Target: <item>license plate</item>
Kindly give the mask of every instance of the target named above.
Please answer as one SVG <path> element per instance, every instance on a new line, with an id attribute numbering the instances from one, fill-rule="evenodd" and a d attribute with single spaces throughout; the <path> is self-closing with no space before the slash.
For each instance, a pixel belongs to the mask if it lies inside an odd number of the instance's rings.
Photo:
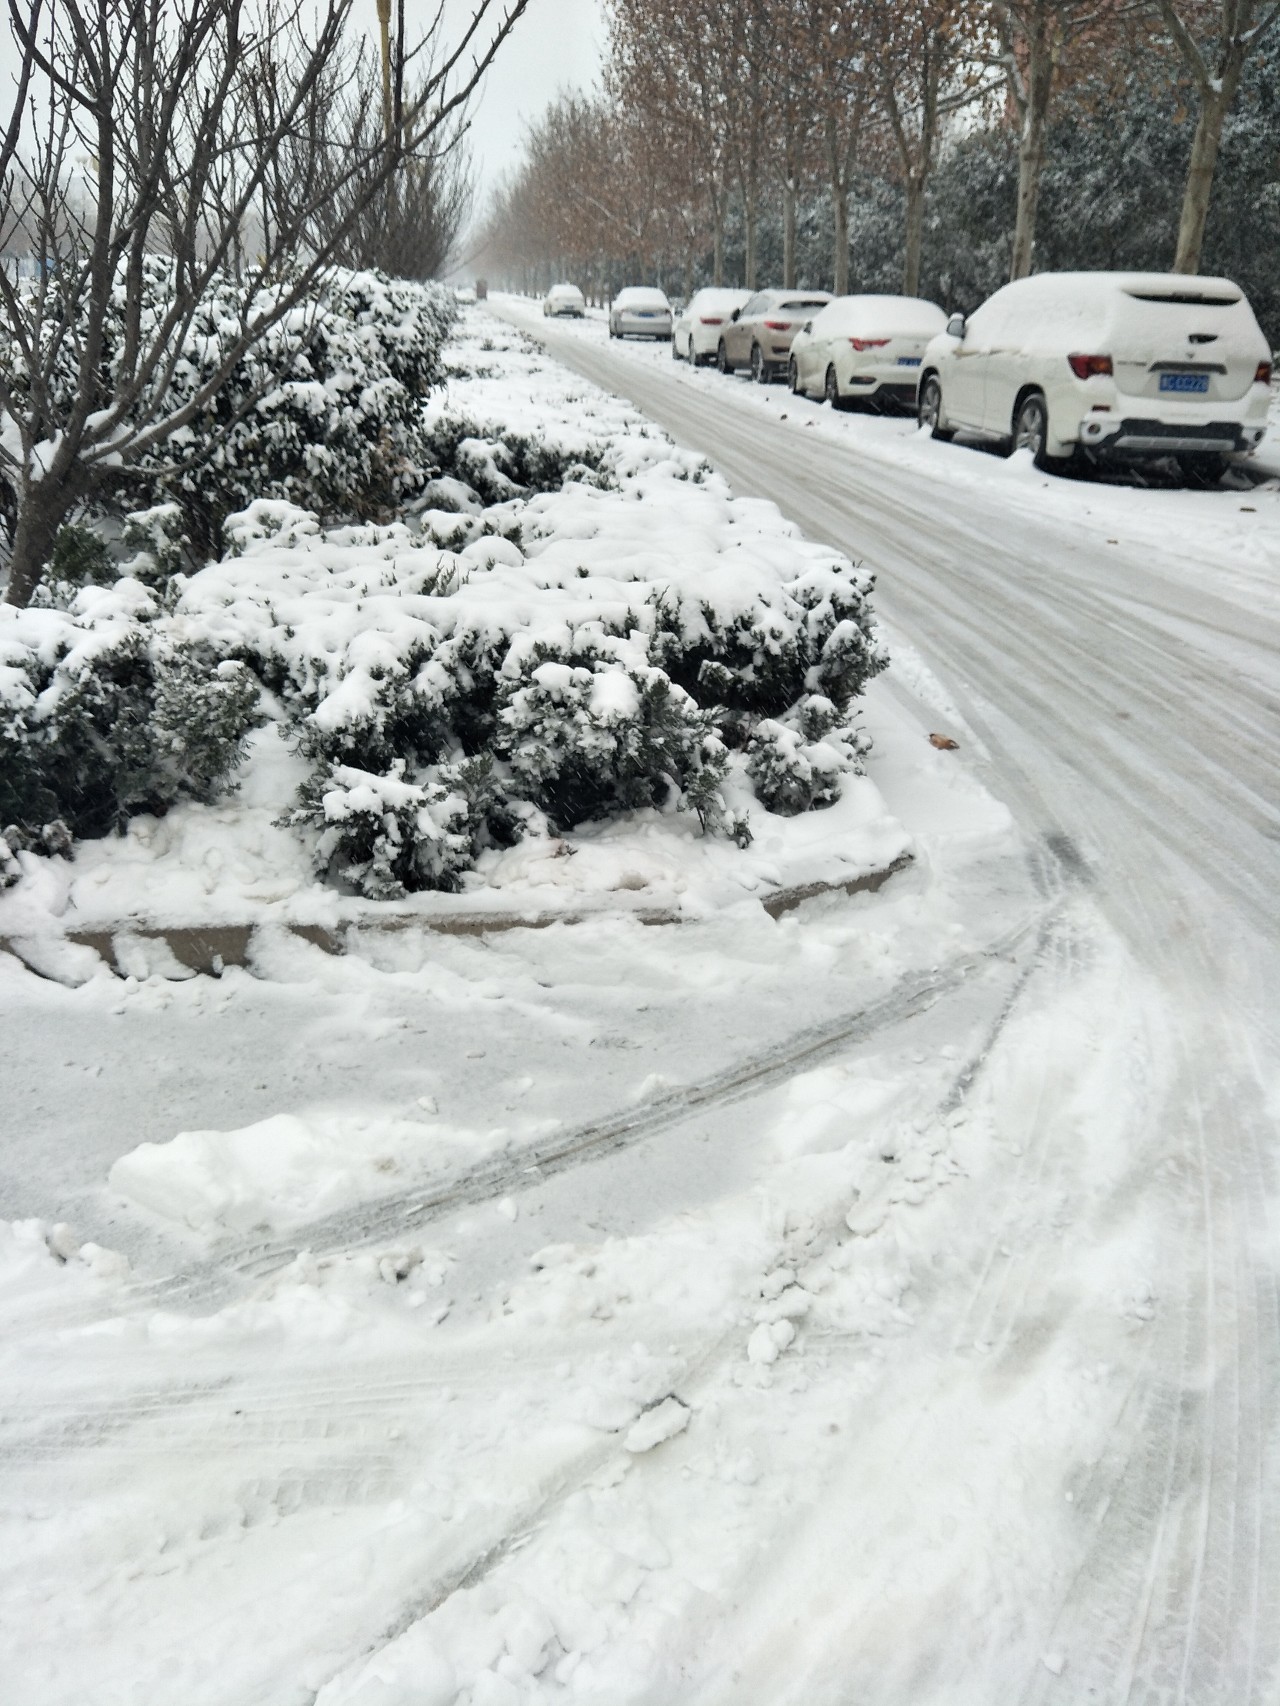
<path id="1" fill-rule="evenodd" d="M 1164 373 L 1160 375 L 1159 389 L 1163 393 L 1204 394 L 1208 391 L 1209 379 L 1208 374 L 1182 373 Z"/>
<path id="2" fill-rule="evenodd" d="M 642 318 L 655 318 L 659 317 L 656 312 L 644 311 L 639 311 L 635 313 L 635 317 Z"/>
<path id="3" fill-rule="evenodd" d="M 905 367 L 917 367 L 921 365 L 921 357 L 904 357 L 900 356 L 897 360 L 897 365 Z"/>

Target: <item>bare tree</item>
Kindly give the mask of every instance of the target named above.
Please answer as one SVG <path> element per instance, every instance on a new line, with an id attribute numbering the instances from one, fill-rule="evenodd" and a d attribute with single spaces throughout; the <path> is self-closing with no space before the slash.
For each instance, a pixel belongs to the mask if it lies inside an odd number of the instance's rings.
<path id="1" fill-rule="evenodd" d="M 1116 58 L 1125 20 L 1141 6 L 1143 0 L 991 0 L 990 11 L 997 51 L 988 60 L 1003 71 L 1008 98 L 1018 121 L 1019 178 L 1010 270 L 1011 279 L 1025 277 L 1031 270 L 1040 190 L 1052 104 L 1065 70 L 1079 75 L 1119 70 Z"/>
<path id="2" fill-rule="evenodd" d="M 1235 104 L 1245 63 L 1261 48 L 1280 23 L 1280 0 L 1154 0 L 1155 8 L 1189 72 L 1198 97 L 1199 113 L 1193 140 L 1173 266 L 1176 272 L 1198 272 L 1217 161 L 1225 120 Z"/>
<path id="3" fill-rule="evenodd" d="M 832 208 L 833 284 L 835 295 L 847 294 L 849 281 L 849 202 L 854 171 L 866 126 L 874 109 L 876 81 L 872 71 L 875 0 L 809 0 L 803 7 L 803 22 L 796 60 L 805 97 L 817 115 Z"/>
<path id="4" fill-rule="evenodd" d="M 905 294 L 918 295 L 922 254 L 925 192 L 936 158 L 944 116 L 977 98 L 972 11 L 962 0 L 897 0 L 880 11 L 882 35 L 870 45 L 878 64 L 880 97 L 898 157 L 906 198 L 903 285 Z"/>
<path id="5" fill-rule="evenodd" d="M 20 57 L 14 97 L 0 144 L 0 252 L 28 243 L 36 276 L 28 282 L 0 273 L 0 326 L 9 350 L 0 361 L 0 476 L 12 494 L 13 526 L 7 599 L 26 604 L 40 581 L 60 524 L 84 502 L 127 489 L 144 461 L 171 453 L 175 470 L 212 456 L 233 422 L 205 431 L 215 401 L 238 366 L 314 299 L 363 208 L 384 191 L 402 161 L 446 134 L 528 0 L 481 0 L 455 40 L 436 44 L 433 69 L 407 104 L 402 28 L 393 73 L 394 134 L 331 146 L 334 66 L 361 64 L 346 35 L 352 0 L 9 0 L 9 19 Z M 173 382 L 212 285 L 239 270 L 243 281 L 230 308 L 224 298 L 218 360 L 176 401 Z M 317 213 L 345 198 L 350 215 L 321 234 Z M 286 161 L 289 196 L 271 193 Z M 156 294 L 156 265 L 166 268 L 167 288 Z"/>

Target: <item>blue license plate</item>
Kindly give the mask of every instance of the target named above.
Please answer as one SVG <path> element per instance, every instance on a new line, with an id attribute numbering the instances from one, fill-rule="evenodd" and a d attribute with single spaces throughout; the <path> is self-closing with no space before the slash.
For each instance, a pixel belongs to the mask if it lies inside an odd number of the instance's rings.
<path id="1" fill-rule="evenodd" d="M 659 317 L 656 312 L 646 311 L 637 311 L 634 317 L 643 318 L 655 318 Z"/>
<path id="2" fill-rule="evenodd" d="M 897 365 L 905 367 L 918 367 L 921 363 L 921 358 L 917 357 L 900 357 L 897 360 Z"/>
<path id="3" fill-rule="evenodd" d="M 1164 373 L 1160 375 L 1159 390 L 1163 393 L 1204 394 L 1208 391 L 1209 379 L 1208 374 L 1182 373 Z"/>

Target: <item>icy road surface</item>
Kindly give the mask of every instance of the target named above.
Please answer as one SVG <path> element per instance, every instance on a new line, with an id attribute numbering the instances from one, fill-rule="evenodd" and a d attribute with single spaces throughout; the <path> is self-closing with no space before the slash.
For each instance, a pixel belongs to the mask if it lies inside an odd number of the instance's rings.
<path id="1" fill-rule="evenodd" d="M 812 902 L 775 924 L 754 905 L 670 931 L 618 919 L 482 939 L 370 936 L 344 959 L 265 933 L 250 971 L 187 982 L 48 984 L 0 955 L 5 1074 L 4 1215 L 73 1222 L 76 1234 L 0 1226 L 0 1700 L 13 1706 L 969 1706 L 1270 1705 L 1280 1689 L 1280 1325 L 1274 1129 L 1277 1101 L 1275 717 L 1279 492 L 1189 494 L 1045 480 L 1027 467 L 672 364 L 667 348 L 612 347 L 592 321 L 546 330 L 548 346 L 819 535 L 875 565 L 896 663 L 868 694 L 872 776 L 916 845 L 916 865 L 876 894 Z M 168 1145 L 163 1213 L 127 1202 L 142 1144 Z M 327 1169 L 345 1207 L 298 1215 L 292 1189 Z M 386 1182 L 372 1198 L 341 1198 L 344 1149 Z"/>

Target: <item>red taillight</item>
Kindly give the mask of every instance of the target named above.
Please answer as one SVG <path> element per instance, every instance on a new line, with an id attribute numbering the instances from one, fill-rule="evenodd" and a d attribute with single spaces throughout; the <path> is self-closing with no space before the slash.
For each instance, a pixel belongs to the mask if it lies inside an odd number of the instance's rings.
<path id="1" fill-rule="evenodd" d="M 1272 378 L 1272 364 L 1264 361 L 1259 363 L 1254 378 L 1254 382 L 1266 385 L 1270 385 Z"/>
<path id="2" fill-rule="evenodd" d="M 789 330 L 792 323 L 788 321 L 772 320 L 766 320 L 763 323 L 766 328 L 777 331 Z"/>
<path id="3" fill-rule="evenodd" d="M 704 325 L 719 325 L 723 323 L 722 317 L 708 317 L 704 316 L 700 318 L 700 323 Z"/>
<path id="4" fill-rule="evenodd" d="M 1083 380 L 1096 376 L 1112 376 L 1113 372 L 1112 358 L 1108 355 L 1092 355 L 1072 354 L 1067 358 L 1075 376 Z"/>
<path id="5" fill-rule="evenodd" d="M 868 338 L 850 337 L 849 342 L 854 350 L 860 352 L 870 349 L 886 347 L 891 340 L 887 338 L 872 339 Z"/>

